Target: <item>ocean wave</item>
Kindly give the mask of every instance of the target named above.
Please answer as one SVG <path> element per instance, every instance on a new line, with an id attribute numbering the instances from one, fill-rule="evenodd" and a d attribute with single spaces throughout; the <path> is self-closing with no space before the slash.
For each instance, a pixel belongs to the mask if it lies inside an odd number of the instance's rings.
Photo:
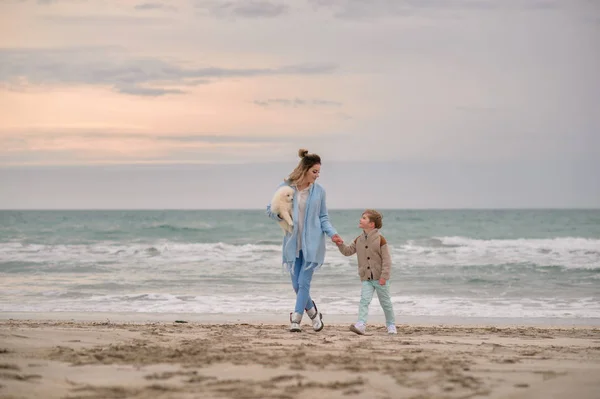
<path id="1" fill-rule="evenodd" d="M 544 239 L 493 239 L 487 240 L 456 236 L 450 237 L 434 237 L 417 240 L 409 240 L 405 244 L 394 247 L 393 254 L 399 261 L 414 265 L 428 266 L 437 265 L 472 266 L 519 264 L 529 264 L 541 267 L 553 267 L 557 266 L 566 269 L 581 269 L 600 270 L 600 239 L 595 239 L 572 237 L 564 237 Z"/>
<path id="2" fill-rule="evenodd" d="M 211 229 L 216 227 L 212 225 L 207 223 L 199 223 L 198 225 L 192 226 L 187 226 L 168 224 L 159 224 L 146 227 L 143 229 L 152 230 L 164 230 L 170 232 L 203 232 Z"/>
<path id="3" fill-rule="evenodd" d="M 211 264 L 215 269 L 228 268 L 232 265 L 269 265 L 276 266 L 281 264 L 281 244 L 273 240 L 264 240 L 254 244 L 208 243 L 185 243 L 166 240 L 155 240 L 148 242 L 131 242 L 107 240 L 86 244 L 39 244 L 15 241 L 0 243 L 0 272 L 27 273 L 37 268 L 63 272 L 72 270 L 78 273 L 95 270 L 101 272 L 120 266 L 153 268 L 164 267 L 173 268 L 188 264 Z M 495 239 L 487 240 L 453 236 L 409 240 L 399 245 L 391 243 L 394 265 L 405 267 L 425 267 L 514 266 L 530 266 L 549 271 L 555 270 L 600 272 L 600 240 L 574 237 L 543 239 Z M 354 269 L 355 257 L 345 257 L 328 241 L 325 274 Z"/>
<path id="4" fill-rule="evenodd" d="M 576 237 L 560 237 L 540 239 L 527 239 L 523 238 L 515 239 L 491 239 L 487 240 L 456 236 L 450 237 L 433 237 L 440 240 L 444 246 L 477 246 L 494 247 L 523 246 L 536 248 L 575 250 L 591 250 L 600 253 L 600 239 L 596 239 Z"/>
<path id="5" fill-rule="evenodd" d="M 50 292 L 35 298 L 28 297 L 18 301 L 0 301 L 0 311 L 24 312 L 128 312 L 177 314 L 182 313 L 227 314 L 282 314 L 282 319 L 293 306 L 294 301 L 292 296 L 281 293 L 268 295 L 257 295 L 249 293 L 240 293 L 236 295 L 179 295 L 167 293 L 143 293 L 120 295 L 89 295 L 78 293 L 67 295 Z M 469 317 L 491 318 L 500 317 L 520 319 L 537 317 L 569 319 L 576 318 L 600 318 L 600 307 L 597 296 L 573 299 L 539 298 L 516 298 L 494 297 L 486 298 L 409 295 L 395 295 L 391 297 L 396 313 L 401 319 L 401 315 L 408 316 Z M 341 295 L 318 299 L 322 310 L 330 314 L 355 315 L 360 296 Z M 375 296 L 369 312 L 380 319 L 383 313 Z"/>
<path id="6" fill-rule="evenodd" d="M 255 262 L 280 256 L 281 245 L 264 245 L 248 244 L 238 245 L 222 243 L 181 243 L 163 240 L 151 243 L 127 243 L 111 241 L 98 242 L 93 244 L 29 244 L 17 242 L 0 243 L 0 271 L 21 272 L 40 267 L 57 271 L 75 267 L 83 268 L 91 266 L 106 267 L 112 265 L 147 266 L 151 260 L 155 264 L 161 264 L 169 265 L 194 262 L 212 262 L 217 268 L 219 264 L 235 262 Z"/>

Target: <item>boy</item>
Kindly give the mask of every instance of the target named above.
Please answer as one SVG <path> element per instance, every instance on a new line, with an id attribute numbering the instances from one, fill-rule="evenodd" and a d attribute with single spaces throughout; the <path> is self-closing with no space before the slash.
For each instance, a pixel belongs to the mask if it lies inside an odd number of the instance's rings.
<path id="1" fill-rule="evenodd" d="M 391 258 L 386 239 L 378 232 L 382 225 L 382 214 L 372 209 L 368 209 L 363 212 L 358 227 L 363 229 L 363 234 L 359 235 L 349 246 L 342 243 L 337 244 L 341 253 L 346 256 L 350 256 L 356 253 L 358 260 L 358 273 L 362 282 L 361 298 L 359 308 L 358 322 L 350 326 L 350 330 L 360 335 L 365 335 L 368 310 L 374 291 L 376 291 L 385 315 L 388 334 L 397 334 L 395 323 L 395 318 L 389 292 L 389 281 L 391 273 Z"/>

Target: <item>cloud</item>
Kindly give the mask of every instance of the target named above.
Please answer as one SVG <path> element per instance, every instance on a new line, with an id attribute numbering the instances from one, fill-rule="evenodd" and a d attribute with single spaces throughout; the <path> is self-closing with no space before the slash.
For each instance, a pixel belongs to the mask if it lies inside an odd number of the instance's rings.
<path id="1" fill-rule="evenodd" d="M 179 134 L 172 134 L 168 135 L 157 135 L 153 138 L 160 141 L 191 142 L 199 142 L 215 144 L 220 143 L 245 143 L 249 144 L 264 143 L 292 142 L 296 140 L 296 137 L 283 135 L 271 136 L 249 136 L 223 135 L 187 134 L 183 135 Z"/>
<path id="2" fill-rule="evenodd" d="M 474 106 L 470 105 L 471 106 L 456 106 L 455 109 L 466 113 L 487 114 L 491 114 L 495 113 L 500 110 L 499 109 L 494 107 L 478 106 Z"/>
<path id="3" fill-rule="evenodd" d="M 71 25 L 82 25 L 86 26 L 93 25 L 99 25 L 105 28 L 106 26 L 125 25 L 129 26 L 134 25 L 155 25 L 160 24 L 165 25 L 174 24 L 173 19 L 168 18 L 148 17 L 144 17 L 125 15 L 79 15 L 75 16 L 71 15 L 47 15 L 43 17 L 45 21 L 62 25 L 68 24 Z"/>
<path id="4" fill-rule="evenodd" d="M 308 64 L 292 65 L 270 68 L 237 68 L 208 67 L 188 68 L 158 58 L 134 56 L 114 47 L 91 47 L 85 48 L 26 49 L 0 49 L 0 83 L 13 89 L 20 87 L 51 85 L 92 85 L 107 86 L 120 93 L 144 96 L 158 96 L 168 94 L 180 94 L 184 93 L 176 87 L 210 83 L 220 79 L 285 75 L 308 75 L 329 74 L 336 70 L 337 66 L 330 64 Z"/>
<path id="5" fill-rule="evenodd" d="M 279 151 L 283 147 L 296 147 L 297 136 L 288 134 L 268 135 L 197 134 L 167 133 L 157 134 L 107 128 L 103 129 L 81 129 L 0 131 L 0 167 L 10 165 L 43 164 L 49 165 L 72 164 L 161 162 L 170 163 L 201 163 L 209 160 L 213 162 L 229 162 L 233 159 L 260 159 L 264 158 L 266 150 L 271 156 L 278 157 L 285 152 Z M 304 143 L 312 143 L 311 137 L 303 138 Z M 320 139 L 328 137 L 332 134 L 323 134 Z M 293 149 L 287 152 L 294 153 Z"/>
<path id="6" fill-rule="evenodd" d="M 177 8 L 173 6 L 169 6 L 161 3 L 143 3 L 136 5 L 134 8 L 139 11 L 158 10 L 172 11 L 176 11 L 178 9 Z"/>
<path id="7" fill-rule="evenodd" d="M 515 0 L 498 1 L 494 0 L 379 0 L 364 1 L 360 0 L 307 0 L 314 10 L 328 9 L 332 11 L 335 17 L 342 19 L 365 19 L 387 17 L 407 16 L 426 11 L 454 11 L 512 9 L 527 10 L 536 10 L 553 9 L 558 7 L 558 2 L 554 0 L 531 0 L 527 1 Z"/>
<path id="8" fill-rule="evenodd" d="M 76 128 L 66 128 L 61 130 L 49 129 L 34 129 L 14 131 L 0 131 L 0 138 L 1 148 L 10 150 L 12 146 L 27 147 L 29 143 L 42 140 L 47 143 L 54 142 L 69 142 L 75 139 L 104 141 L 125 140 L 155 141 L 179 143 L 195 143 L 218 144 L 234 143 L 245 144 L 295 142 L 297 137 L 285 134 L 271 135 L 247 135 L 199 133 L 182 134 L 178 133 L 163 133 L 157 134 L 151 133 L 135 132 L 113 128 L 94 129 Z M 321 133 L 320 138 L 335 137 L 330 134 Z"/>
<path id="9" fill-rule="evenodd" d="M 152 88 L 142 87 L 133 85 L 129 86 L 126 85 L 116 86 L 116 90 L 120 93 L 142 96 L 161 96 L 169 94 L 184 94 L 185 92 L 181 90 L 177 89 L 172 89 Z"/>
<path id="10" fill-rule="evenodd" d="M 275 99 L 259 100 L 255 100 L 253 103 L 259 106 L 264 107 L 268 107 L 272 105 L 278 105 L 290 107 L 311 106 L 340 106 L 344 105 L 340 102 L 325 100 L 316 99 L 312 100 L 305 100 L 298 98 L 289 99 L 279 98 L 273 98 Z"/>
<path id="11" fill-rule="evenodd" d="M 36 3 L 42 5 L 48 5 L 60 3 L 70 2 L 72 3 L 88 1 L 86 0 L 32 0 Z M 28 2 L 28 0 L 12 0 L 13 3 L 23 3 Z M 4 1 L 11 1 L 9 0 L 1 0 Z"/>
<path id="12" fill-rule="evenodd" d="M 208 10 L 212 15 L 221 18 L 233 17 L 250 18 L 271 18 L 286 14 L 289 10 L 289 5 L 262 0 L 243 0 L 233 1 L 211 0 L 201 0 L 196 3 L 196 8 Z"/>

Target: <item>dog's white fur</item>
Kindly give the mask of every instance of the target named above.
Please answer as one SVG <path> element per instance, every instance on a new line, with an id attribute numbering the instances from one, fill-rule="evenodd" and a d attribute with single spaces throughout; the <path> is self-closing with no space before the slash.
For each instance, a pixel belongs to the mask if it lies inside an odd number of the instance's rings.
<path id="1" fill-rule="evenodd" d="M 283 220 L 278 222 L 285 233 L 292 233 L 293 231 L 292 206 L 294 194 L 295 193 L 294 189 L 288 186 L 281 186 L 275 193 L 271 201 L 271 212 L 280 216 Z"/>

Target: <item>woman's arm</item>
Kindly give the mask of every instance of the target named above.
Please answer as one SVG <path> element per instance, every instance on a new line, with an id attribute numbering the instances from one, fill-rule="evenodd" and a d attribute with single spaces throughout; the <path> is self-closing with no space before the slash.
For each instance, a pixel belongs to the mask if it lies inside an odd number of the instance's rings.
<path id="1" fill-rule="evenodd" d="M 332 238 L 337 235 L 337 232 L 329 220 L 328 212 L 326 204 L 326 193 L 324 189 L 322 191 L 321 202 L 320 213 L 319 217 L 322 231 L 326 233 L 330 237 Z"/>
<path id="2" fill-rule="evenodd" d="M 266 213 L 268 217 L 276 221 L 282 221 L 283 219 L 279 217 L 279 215 L 271 211 L 271 203 L 269 203 L 266 208 Z M 284 182 L 279 185 L 278 185 L 277 189 L 278 189 L 287 183 Z"/>
<path id="3" fill-rule="evenodd" d="M 271 211 L 271 204 L 267 205 L 266 213 L 268 217 L 276 221 L 282 221 L 283 219 L 279 217 L 279 215 L 272 212 Z"/>

